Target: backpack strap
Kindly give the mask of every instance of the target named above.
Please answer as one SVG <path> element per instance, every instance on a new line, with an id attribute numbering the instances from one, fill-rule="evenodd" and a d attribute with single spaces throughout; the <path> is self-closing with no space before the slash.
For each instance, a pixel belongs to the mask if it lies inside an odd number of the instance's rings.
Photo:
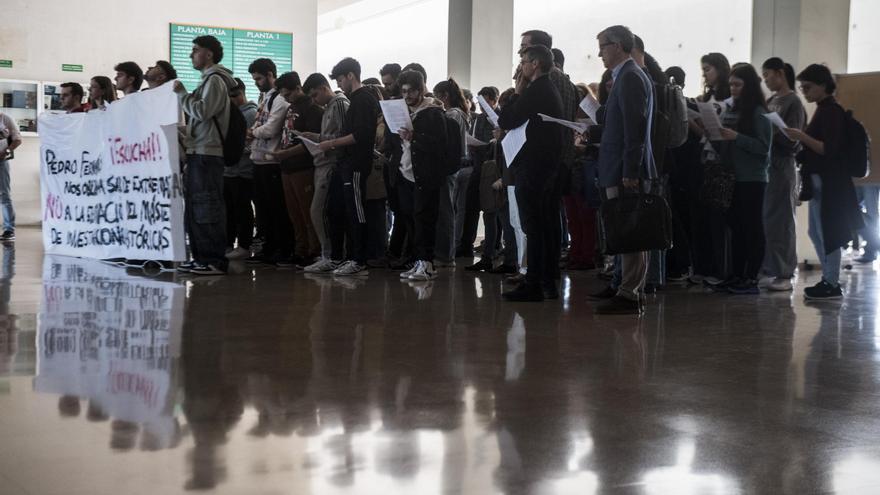
<path id="1" fill-rule="evenodd" d="M 212 118 L 212 119 L 214 123 L 220 137 L 221 142 L 221 146 L 225 147 L 225 138 L 221 129 L 220 128 L 216 115 Z M 220 76 L 220 74 L 215 72 L 208 76 L 209 79 L 212 76 L 216 75 Z M 207 84 L 207 80 L 206 78 L 206 82 Z"/>

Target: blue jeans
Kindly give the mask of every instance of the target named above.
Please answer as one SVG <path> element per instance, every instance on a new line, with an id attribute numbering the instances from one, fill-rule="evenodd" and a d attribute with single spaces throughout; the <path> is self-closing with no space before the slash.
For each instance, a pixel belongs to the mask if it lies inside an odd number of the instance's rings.
<path id="1" fill-rule="evenodd" d="M 0 162 L 0 213 L 3 217 L 3 231 L 15 231 L 15 214 L 11 197 L 11 187 L 9 163 L 6 159 Z"/>
<path id="2" fill-rule="evenodd" d="M 856 186 L 857 196 L 862 210 L 865 227 L 859 231 L 859 235 L 866 241 L 865 254 L 871 256 L 876 256 L 880 250 L 880 231 L 878 231 L 878 223 L 880 223 L 880 190 L 880 186 L 870 185 Z"/>
<path id="3" fill-rule="evenodd" d="M 832 285 L 838 285 L 839 281 L 841 262 L 841 251 L 839 248 L 828 254 L 825 253 L 823 238 L 821 218 L 821 201 L 822 195 L 821 186 L 821 180 L 818 175 L 814 174 L 810 176 L 812 180 L 814 192 L 813 197 L 809 202 L 809 217 L 808 234 L 812 242 L 822 269 L 824 280 Z"/>
<path id="4" fill-rule="evenodd" d="M 187 155 L 185 175 L 185 225 L 189 240 L 193 260 L 199 263 L 214 265 L 218 269 L 226 270 L 229 261 L 225 258 L 226 236 L 226 213 L 223 192 L 224 184 L 223 175 L 225 164 L 222 157 L 205 155 Z"/>

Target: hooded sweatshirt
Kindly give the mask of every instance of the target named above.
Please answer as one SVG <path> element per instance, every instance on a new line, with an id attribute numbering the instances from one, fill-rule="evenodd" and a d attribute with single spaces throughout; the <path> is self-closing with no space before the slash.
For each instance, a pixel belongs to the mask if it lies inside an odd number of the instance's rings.
<path id="1" fill-rule="evenodd" d="M 273 89 L 263 95 L 258 111 L 256 121 L 252 129 L 255 138 L 251 144 L 251 157 L 255 164 L 274 164 L 279 162 L 275 157 L 271 160 L 266 158 L 266 153 L 273 153 L 279 149 L 283 127 L 289 105 L 287 101 L 277 93 L 277 89 Z"/>
<path id="2" fill-rule="evenodd" d="M 331 140 L 343 136 L 344 134 L 345 117 L 350 103 L 347 97 L 342 93 L 337 93 L 325 106 L 321 124 L 321 129 L 319 141 Z M 319 155 L 314 158 L 314 164 L 316 168 L 329 165 L 335 165 L 339 157 L 338 151 L 328 151 Z"/>
<path id="3" fill-rule="evenodd" d="M 187 154 L 196 154 L 223 157 L 223 149 L 219 127 L 225 135 L 228 130 L 231 103 L 228 95 L 230 90 L 236 84 L 232 77 L 232 72 L 220 64 L 216 64 L 202 72 L 202 79 L 200 85 L 191 93 L 181 91 L 177 93 L 183 111 L 189 118 L 184 139 Z"/>

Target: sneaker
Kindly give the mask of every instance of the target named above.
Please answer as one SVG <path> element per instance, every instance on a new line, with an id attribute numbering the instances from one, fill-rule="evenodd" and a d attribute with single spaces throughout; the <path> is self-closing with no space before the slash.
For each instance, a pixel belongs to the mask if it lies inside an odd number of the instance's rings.
<path id="1" fill-rule="evenodd" d="M 433 290 L 433 286 L 434 282 L 430 281 L 416 280 L 418 281 L 408 281 L 408 285 L 415 291 L 418 300 L 421 301 L 430 299 Z"/>
<path id="2" fill-rule="evenodd" d="M 178 272 L 183 273 L 190 273 L 195 265 L 195 261 L 188 261 L 180 263 L 179 263 L 176 269 Z"/>
<path id="3" fill-rule="evenodd" d="M 642 311 L 642 306 L 639 301 L 630 299 L 620 296 L 615 296 L 596 307 L 594 313 L 601 315 L 640 315 Z"/>
<path id="4" fill-rule="evenodd" d="M 434 261 L 433 264 L 434 268 L 454 268 L 456 267 L 456 263 L 453 259 L 452 261 Z"/>
<path id="5" fill-rule="evenodd" d="M 776 278 L 771 276 L 767 276 L 765 277 L 761 277 L 758 282 L 757 286 L 761 289 L 768 289 L 771 284 L 776 280 Z"/>
<path id="6" fill-rule="evenodd" d="M 11 241 L 15 240 L 15 232 L 11 230 L 5 230 L 0 237 L 0 242 L 4 242 Z"/>
<path id="7" fill-rule="evenodd" d="M 435 279 L 437 275 L 432 262 L 428 261 L 419 261 L 418 267 L 414 273 L 410 275 L 409 280 L 414 281 L 423 281 Z"/>
<path id="8" fill-rule="evenodd" d="M 333 274 L 337 276 L 365 276 L 369 274 L 369 272 L 364 265 L 362 265 L 355 261 L 347 261 L 333 271 Z"/>
<path id="9" fill-rule="evenodd" d="M 685 282 L 689 280 L 689 277 L 687 273 L 683 273 L 679 274 L 667 275 L 667 281 L 670 282 L 680 283 Z"/>
<path id="10" fill-rule="evenodd" d="M 225 275 L 226 271 L 219 268 L 212 264 L 194 263 L 192 267 L 189 272 L 194 275 Z"/>
<path id="11" fill-rule="evenodd" d="M 493 266 L 491 262 L 487 260 L 481 259 L 480 261 L 464 268 L 467 271 L 471 271 L 476 272 L 485 271 L 487 272 L 492 270 Z"/>
<path id="12" fill-rule="evenodd" d="M 760 294 L 760 289 L 759 289 L 756 281 L 752 280 L 745 280 L 727 287 L 728 292 L 735 295 L 755 295 Z"/>
<path id="13" fill-rule="evenodd" d="M 232 260 L 239 260 L 249 258 L 251 255 L 251 251 L 242 247 L 237 247 L 230 250 L 225 255 L 227 259 Z"/>
<path id="14" fill-rule="evenodd" d="M 418 261 L 413 263 L 411 268 L 404 272 L 399 275 L 400 279 L 405 280 L 409 280 L 412 275 L 416 273 L 421 266 L 422 262 Z"/>
<path id="15" fill-rule="evenodd" d="M 806 288 L 804 291 L 804 295 L 806 299 L 814 300 L 835 299 L 839 299 L 843 297 L 843 293 L 840 285 L 833 285 L 824 280 L 812 287 Z"/>
<path id="16" fill-rule="evenodd" d="M 518 272 L 504 278 L 503 283 L 510 284 L 519 284 L 525 282 L 525 274 Z"/>
<path id="17" fill-rule="evenodd" d="M 703 277 L 703 278 L 702 282 L 707 285 L 712 286 L 717 286 L 722 284 L 726 281 L 719 278 L 710 276 L 706 276 L 708 277 Z"/>
<path id="18" fill-rule="evenodd" d="M 871 253 L 866 253 L 861 256 L 855 259 L 854 262 L 861 264 L 868 264 L 872 263 L 877 259 L 875 254 Z"/>
<path id="19" fill-rule="evenodd" d="M 330 273 L 340 267 L 340 263 L 329 259 L 322 258 L 315 262 L 305 267 L 304 270 L 306 273 L 321 274 L 326 274 Z"/>
<path id="20" fill-rule="evenodd" d="M 502 296 L 505 300 L 513 302 L 540 302 L 544 300 L 544 295 L 543 291 L 539 285 L 523 283 L 511 290 L 502 294 Z"/>
<path id="21" fill-rule="evenodd" d="M 689 283 L 693 285 L 701 285 L 705 282 L 705 277 L 701 275 L 697 274 L 694 274 L 686 278 L 688 282 Z"/>
<path id="22" fill-rule="evenodd" d="M 793 290 L 793 286 L 792 282 L 790 278 L 780 278 L 778 277 L 773 279 L 770 283 L 766 285 L 766 289 L 770 291 L 779 292 L 788 292 Z"/>
<path id="23" fill-rule="evenodd" d="M 412 270 L 415 265 L 415 263 L 411 261 L 397 261 L 399 262 L 390 263 L 388 268 L 394 271 L 407 271 Z"/>

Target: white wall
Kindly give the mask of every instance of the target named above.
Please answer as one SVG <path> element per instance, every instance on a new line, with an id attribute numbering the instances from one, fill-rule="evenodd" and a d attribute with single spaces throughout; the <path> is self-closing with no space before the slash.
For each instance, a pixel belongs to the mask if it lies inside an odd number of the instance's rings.
<path id="1" fill-rule="evenodd" d="M 880 37 L 878 33 L 880 29 L 880 0 L 850 0 L 849 46 L 848 53 L 848 73 L 880 71 Z"/>
<path id="2" fill-rule="evenodd" d="M 554 47 L 561 49 L 566 57 L 565 69 L 575 82 L 598 82 L 604 70 L 598 51 L 596 36 L 602 29 L 615 24 L 624 24 L 644 40 L 647 52 L 654 56 L 663 68 L 675 65 L 681 66 L 687 74 L 685 93 L 692 96 L 700 93 L 701 81 L 700 57 L 709 52 L 723 52 L 732 63 L 751 60 L 752 0 L 668 0 L 649 2 L 642 0 L 549 0 L 541 2 L 532 0 L 515 0 L 514 19 L 514 36 L 510 48 L 514 64 L 518 62 L 514 48 L 519 46 L 519 34 L 530 29 L 541 29 L 554 35 Z"/>
<path id="3" fill-rule="evenodd" d="M 313 72 L 316 66 L 316 0 L 262 0 L 259 5 L 242 2 L 219 2 L 207 0 L 168 0 L 104 2 L 81 9 L 74 4 L 59 0 L 2 0 L 2 16 L 5 22 L 0 32 L 0 59 L 13 59 L 13 69 L 0 69 L 0 78 L 87 82 L 92 75 L 114 75 L 113 68 L 118 61 L 133 60 L 145 68 L 157 60 L 169 58 L 169 22 L 186 23 L 293 32 L 294 54 L 294 69 L 307 74 Z M 12 192 L 19 224 L 36 223 L 39 219 L 39 138 L 25 138 L 25 143 L 17 152 L 12 168 Z M 84 73 L 66 73 L 61 71 L 61 63 L 84 65 Z"/>

